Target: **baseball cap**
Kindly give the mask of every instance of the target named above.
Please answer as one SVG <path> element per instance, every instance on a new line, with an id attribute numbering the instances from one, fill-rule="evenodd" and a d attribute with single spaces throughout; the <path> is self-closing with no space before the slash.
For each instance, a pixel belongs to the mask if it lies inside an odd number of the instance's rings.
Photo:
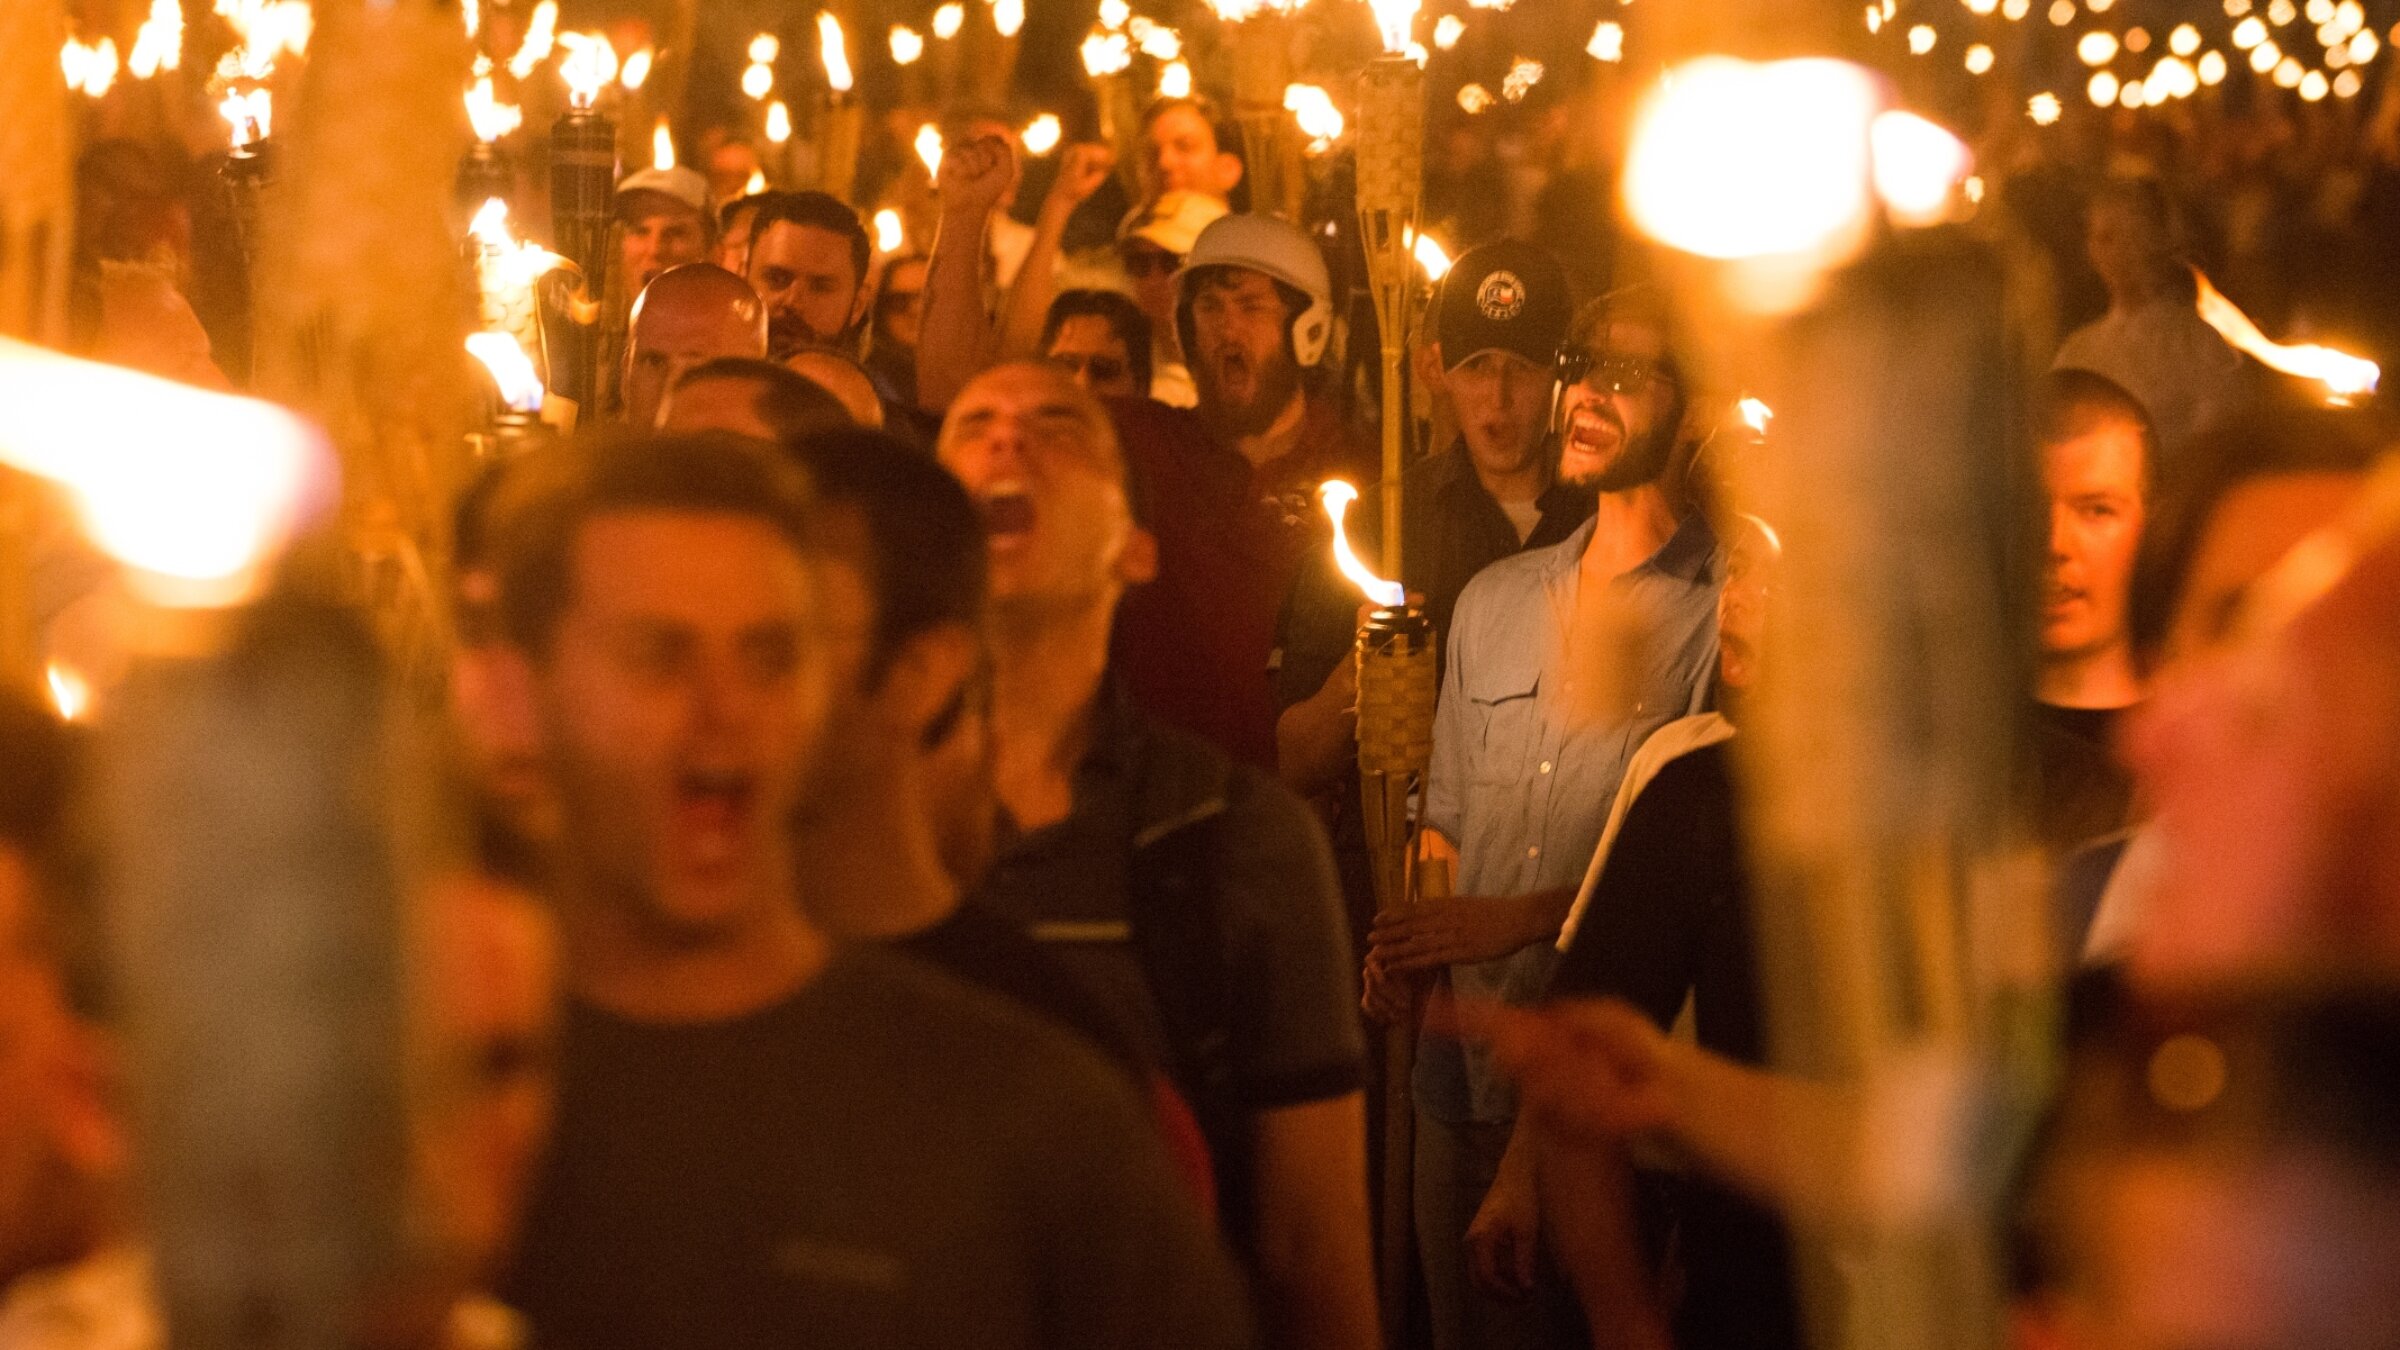
<path id="1" fill-rule="evenodd" d="M 1566 336 L 1574 308 L 1563 267 L 1545 250 L 1521 241 L 1503 240 L 1473 248 L 1458 258 L 1443 280 L 1433 317 L 1445 366 L 1454 368 L 1487 349 L 1509 352 L 1548 369 Z"/>
<path id="2" fill-rule="evenodd" d="M 1180 258 L 1190 253 L 1203 229 L 1229 211 L 1223 200 L 1191 189 L 1165 192 L 1157 200 L 1131 212 L 1117 230 L 1119 243 L 1138 238 Z"/>
<path id="3" fill-rule="evenodd" d="M 694 169 L 677 166 L 669 169 L 645 168 L 626 175 L 617 185 L 616 198 L 620 203 L 629 194 L 641 191 L 655 192 L 675 200 L 706 216 L 709 212 L 709 189 L 705 177 Z"/>

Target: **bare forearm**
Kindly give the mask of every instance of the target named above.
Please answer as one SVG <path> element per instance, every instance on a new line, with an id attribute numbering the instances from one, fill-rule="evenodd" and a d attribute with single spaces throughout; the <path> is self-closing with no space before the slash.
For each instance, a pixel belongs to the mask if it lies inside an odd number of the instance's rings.
<path id="1" fill-rule="evenodd" d="M 1260 1122 L 1255 1243 L 1259 1265 L 1264 1344 L 1283 1350 L 1375 1350 L 1380 1344 L 1374 1289 L 1366 1179 L 1363 1095 L 1353 1094 L 1339 1099 L 1264 1112 Z"/>
<path id="2" fill-rule="evenodd" d="M 918 406 L 938 414 L 990 359 L 991 335 L 983 304 L 984 229 L 988 216 L 943 214 L 925 280 L 924 310 L 917 353 Z"/>
<path id="3" fill-rule="evenodd" d="M 1007 360 L 1037 354 L 1043 321 L 1057 293 L 1056 275 L 1070 212 L 1055 210 L 1046 204 L 1037 221 L 1035 239 L 1007 297 L 998 336 L 997 355 Z"/>
<path id="4" fill-rule="evenodd" d="M 1534 1154 L 1535 1182 L 1546 1236 L 1587 1320 L 1595 1350 L 1665 1350 L 1669 1338 L 1642 1255 L 1633 1219 L 1631 1173 L 1619 1152 L 1609 1147 L 1570 1147 L 1542 1138 L 1537 1126 L 1521 1119 L 1509 1145 L 1512 1155 L 1521 1147 Z"/>
<path id="5" fill-rule="evenodd" d="M 1277 719 L 1277 771 L 1285 784 L 1305 797 L 1333 788 L 1355 755 L 1355 706 L 1347 699 L 1331 698 L 1323 691 L 1286 709 Z"/>

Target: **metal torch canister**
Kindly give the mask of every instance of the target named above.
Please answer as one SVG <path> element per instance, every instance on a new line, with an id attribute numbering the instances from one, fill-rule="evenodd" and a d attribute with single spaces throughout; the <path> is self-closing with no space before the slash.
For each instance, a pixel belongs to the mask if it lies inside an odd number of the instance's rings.
<path id="1" fill-rule="evenodd" d="M 597 297 L 606 294 L 610 234 L 613 223 L 617 157 L 615 123 L 590 108 L 570 108 L 553 126 L 550 141 L 552 188 L 552 232 L 558 251 L 573 261 L 585 276 L 588 294 Z M 598 329 L 594 324 L 570 323 L 566 343 L 570 368 L 561 381 L 579 407 L 590 407 L 598 386 Z"/>
<path id="2" fill-rule="evenodd" d="M 490 199 L 512 200 L 515 194 L 515 171 L 510 156 L 489 142 L 477 141 L 461 160 L 456 178 L 455 200 L 463 216 L 470 218 Z"/>
<path id="3" fill-rule="evenodd" d="M 219 177 L 225 189 L 237 245 L 246 275 L 256 263 L 261 206 L 265 192 L 274 183 L 276 158 L 270 141 L 259 139 L 231 150 L 219 170 Z"/>

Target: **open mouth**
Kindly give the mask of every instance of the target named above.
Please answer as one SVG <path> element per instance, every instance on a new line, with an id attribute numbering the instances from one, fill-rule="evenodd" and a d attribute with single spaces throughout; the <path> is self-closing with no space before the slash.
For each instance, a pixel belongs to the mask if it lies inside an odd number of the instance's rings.
<path id="1" fill-rule="evenodd" d="M 759 790 L 755 778 L 746 772 L 721 769 L 689 769 L 678 775 L 675 785 L 675 820 L 696 861 L 706 864 L 720 864 L 732 861 Z"/>
<path id="2" fill-rule="evenodd" d="M 988 534 L 994 542 L 1015 542 L 1032 532 L 1036 513 L 1033 499 L 1023 488 L 1012 484 L 996 488 L 986 493 L 982 499 L 981 506 Z"/>
<path id="3" fill-rule="evenodd" d="M 1623 442 L 1623 429 L 1603 413 L 1589 409 L 1576 411 L 1570 422 L 1567 437 L 1567 448 L 1587 454 L 1602 455 Z"/>

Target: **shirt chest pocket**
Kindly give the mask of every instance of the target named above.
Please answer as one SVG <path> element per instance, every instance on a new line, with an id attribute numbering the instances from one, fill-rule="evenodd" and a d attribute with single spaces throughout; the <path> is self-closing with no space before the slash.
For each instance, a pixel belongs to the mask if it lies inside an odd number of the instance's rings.
<path id="1" fill-rule="evenodd" d="M 1540 672 L 1536 667 L 1520 670 L 1494 669 L 1469 682 L 1463 691 L 1480 732 L 1479 752 L 1474 756 L 1472 782 L 1489 785 L 1522 785 L 1533 775 L 1543 739 L 1543 722 L 1539 707 Z"/>

